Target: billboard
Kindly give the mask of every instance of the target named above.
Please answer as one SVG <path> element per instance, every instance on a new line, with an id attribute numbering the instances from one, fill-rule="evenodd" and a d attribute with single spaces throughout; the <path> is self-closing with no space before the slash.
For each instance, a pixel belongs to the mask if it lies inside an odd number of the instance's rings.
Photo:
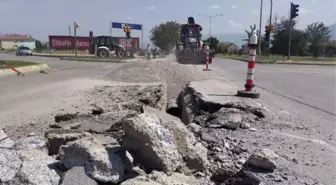
<path id="1" fill-rule="evenodd" d="M 112 22 L 112 28 L 122 29 L 125 25 L 126 25 L 130 26 L 132 30 L 142 30 L 142 25 L 140 24 L 136 24 L 124 23 L 116 22 Z"/>
<path id="2" fill-rule="evenodd" d="M 49 36 L 49 41 L 50 49 L 63 50 L 70 50 L 74 49 L 73 45 L 74 37 L 70 36 L 52 35 L 53 36 Z M 89 48 L 89 37 L 76 37 L 77 43 L 77 49 L 80 50 L 88 50 Z M 136 48 L 137 49 L 139 49 L 139 38 L 137 37 L 133 37 L 135 38 L 128 39 L 127 49 L 131 49 L 132 45 L 132 41 L 133 41 Z M 118 43 L 115 43 L 121 45 L 126 48 L 126 38 L 124 37 L 111 37 Z"/>
<path id="3" fill-rule="evenodd" d="M 127 40 L 128 41 L 127 44 L 127 48 L 130 49 L 132 48 L 132 40 L 134 44 L 136 49 L 139 49 L 139 38 L 132 38 Z M 121 45 L 126 48 L 126 39 L 125 37 L 116 37 L 116 39 L 119 45 Z"/>
<path id="4" fill-rule="evenodd" d="M 74 37 L 70 36 L 58 36 L 52 35 L 54 36 L 49 36 L 49 44 L 51 49 L 62 50 L 69 50 L 74 49 L 74 44 L 73 46 L 74 41 Z M 76 37 L 76 42 L 78 51 L 79 50 L 88 50 L 89 48 L 89 37 Z"/>

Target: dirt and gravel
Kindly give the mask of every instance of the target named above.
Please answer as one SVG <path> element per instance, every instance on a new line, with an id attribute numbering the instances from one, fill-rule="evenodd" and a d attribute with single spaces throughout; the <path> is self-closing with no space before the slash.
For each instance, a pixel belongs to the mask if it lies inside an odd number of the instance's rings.
<path id="1" fill-rule="evenodd" d="M 112 71 L 101 80 L 85 79 L 69 81 L 65 84 L 60 82 L 59 87 L 46 87 L 50 88 L 62 88 L 63 101 L 51 100 L 43 112 L 49 116 L 40 116 L 33 120 L 25 120 L 30 124 L 20 125 L 3 124 L 6 126 L 0 132 L 0 185 L 34 184 L 57 185 L 79 184 L 88 185 L 116 184 L 129 185 L 141 184 L 146 185 L 196 184 L 251 185 L 323 184 L 311 176 L 304 176 L 295 169 L 301 161 L 280 147 L 283 142 L 280 137 L 273 136 L 269 130 L 273 125 L 273 116 L 261 106 L 252 106 L 244 101 L 243 103 L 236 102 L 220 103 L 209 102 L 203 95 L 191 86 L 185 86 L 190 81 L 213 78 L 209 73 L 202 73 L 194 66 L 179 65 L 169 57 L 158 60 L 128 63 Z M 50 106 L 57 107 L 58 111 L 51 113 L 47 112 Z M 35 111 L 43 111 L 43 106 Z"/>

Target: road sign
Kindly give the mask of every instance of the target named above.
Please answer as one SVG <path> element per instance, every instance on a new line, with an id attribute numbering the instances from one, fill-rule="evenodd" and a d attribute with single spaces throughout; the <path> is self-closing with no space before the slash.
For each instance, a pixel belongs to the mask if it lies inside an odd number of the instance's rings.
<path id="1" fill-rule="evenodd" d="M 131 26 L 129 27 L 133 30 L 142 30 L 142 25 L 140 24 L 136 24 L 124 23 L 116 22 L 112 22 L 112 28 L 123 29 L 126 25 Z"/>

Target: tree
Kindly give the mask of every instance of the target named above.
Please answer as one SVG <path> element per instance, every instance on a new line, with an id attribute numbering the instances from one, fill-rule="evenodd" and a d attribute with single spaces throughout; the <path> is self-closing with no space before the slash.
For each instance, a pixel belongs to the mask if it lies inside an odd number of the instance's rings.
<path id="1" fill-rule="evenodd" d="M 220 42 L 217 47 L 216 50 L 217 53 L 227 54 L 228 53 L 228 49 L 230 45 L 230 43 Z"/>
<path id="2" fill-rule="evenodd" d="M 293 27 L 292 28 L 291 49 L 291 55 L 307 55 L 307 40 L 304 32 L 299 30 L 295 29 L 296 21 L 292 19 L 292 23 L 290 26 L 290 20 L 286 18 L 282 18 L 279 22 L 275 24 L 275 33 L 273 34 L 273 38 L 271 41 L 271 52 L 272 54 L 276 54 L 286 56 L 288 52 L 289 30 L 289 26 Z"/>
<path id="3" fill-rule="evenodd" d="M 150 32 L 150 39 L 154 45 L 161 49 L 162 50 L 168 52 L 170 52 L 174 47 L 179 38 L 180 25 L 175 21 L 169 21 L 165 23 L 161 23 L 160 25 L 156 25 Z"/>
<path id="4" fill-rule="evenodd" d="M 247 39 L 243 39 L 244 42 L 245 40 L 248 44 L 251 36 L 252 36 L 252 32 L 256 30 L 256 24 L 252 25 L 254 26 L 251 25 L 250 27 L 250 31 L 246 30 L 245 31 L 247 35 Z"/>
<path id="5" fill-rule="evenodd" d="M 322 44 L 328 41 L 330 37 L 329 35 L 330 33 L 329 27 L 325 26 L 323 22 L 314 22 L 316 23 L 309 24 L 305 30 L 306 37 L 309 43 L 309 52 L 312 53 L 315 58 L 316 58 L 321 55 L 322 49 Z"/>
<path id="6" fill-rule="evenodd" d="M 41 41 L 37 40 L 36 39 L 35 44 L 36 51 L 38 51 L 42 50 L 42 45 Z"/>
<path id="7" fill-rule="evenodd" d="M 218 45 L 220 41 L 215 37 L 211 37 L 203 41 L 205 43 L 210 43 L 210 47 L 209 45 L 210 49 L 216 50 Z M 209 41 L 210 39 L 210 42 Z"/>

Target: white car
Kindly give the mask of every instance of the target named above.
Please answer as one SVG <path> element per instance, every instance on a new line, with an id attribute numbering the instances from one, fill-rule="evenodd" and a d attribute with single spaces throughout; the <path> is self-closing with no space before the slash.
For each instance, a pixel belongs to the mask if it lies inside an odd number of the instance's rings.
<path id="1" fill-rule="evenodd" d="M 17 48 L 16 55 L 18 56 L 25 55 L 29 56 L 28 55 L 32 56 L 33 52 L 32 51 L 29 47 L 21 46 Z"/>

